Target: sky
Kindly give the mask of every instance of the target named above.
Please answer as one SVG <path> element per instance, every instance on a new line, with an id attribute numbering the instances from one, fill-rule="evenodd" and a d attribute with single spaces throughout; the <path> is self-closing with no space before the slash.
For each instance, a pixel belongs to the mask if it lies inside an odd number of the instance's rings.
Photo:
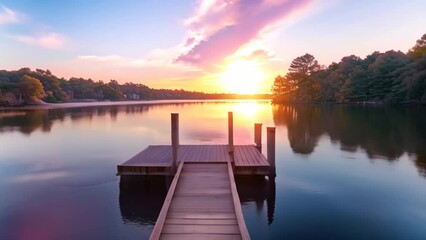
<path id="1" fill-rule="evenodd" d="M 364 57 L 375 51 L 399 50 L 406 53 L 426 31 L 426 1 L 422 0 L 232 0 L 201 0 L 197 1 L 181 0 L 118 0 L 0 0 L 0 69 L 15 70 L 25 67 L 48 69 L 56 76 L 65 78 L 80 77 L 107 82 L 113 78 L 120 83 L 130 82 L 139 83 L 156 88 L 180 89 L 210 92 L 269 93 L 275 75 L 285 74 L 292 59 L 307 53 L 313 54 L 320 64 L 327 65 L 349 55 Z"/>

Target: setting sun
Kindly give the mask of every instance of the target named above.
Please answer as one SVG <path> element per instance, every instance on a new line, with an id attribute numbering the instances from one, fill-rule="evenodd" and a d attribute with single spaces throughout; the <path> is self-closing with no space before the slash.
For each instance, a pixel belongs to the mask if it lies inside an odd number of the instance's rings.
<path id="1" fill-rule="evenodd" d="M 244 94 L 252 94 L 259 93 L 261 88 L 261 82 L 265 79 L 265 75 L 258 63 L 253 61 L 245 61 L 242 60 L 229 63 L 226 70 L 220 75 L 220 79 L 223 81 L 223 85 L 226 90 L 233 93 Z"/>

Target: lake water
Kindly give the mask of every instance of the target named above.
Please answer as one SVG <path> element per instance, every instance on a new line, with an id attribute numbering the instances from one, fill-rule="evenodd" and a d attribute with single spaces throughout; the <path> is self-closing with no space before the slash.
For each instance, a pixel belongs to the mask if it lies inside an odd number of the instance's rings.
<path id="1" fill-rule="evenodd" d="M 273 106 L 268 102 L 234 101 L 230 102 L 171 103 L 163 102 L 148 105 L 110 106 L 58 109 L 0 110 L 0 239 L 147 239 L 150 234 L 167 192 L 168 179 L 155 178 L 144 181 L 137 179 L 121 179 L 116 175 L 116 165 L 125 161 L 149 145 L 170 143 L 170 112 L 180 113 L 180 143 L 185 144 L 214 144 L 227 142 L 227 111 L 234 111 L 235 144 L 253 144 L 253 124 L 259 122 L 266 126 L 276 126 L 276 153 L 277 175 L 275 182 L 266 180 L 238 178 L 237 185 L 247 226 L 253 239 L 426 239 L 426 109 L 419 107 L 325 106 Z"/>

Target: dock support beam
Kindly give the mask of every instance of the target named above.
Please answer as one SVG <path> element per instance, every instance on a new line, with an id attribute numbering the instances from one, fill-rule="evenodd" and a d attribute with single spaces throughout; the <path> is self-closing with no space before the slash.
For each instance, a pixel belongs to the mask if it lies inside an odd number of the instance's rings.
<path id="1" fill-rule="evenodd" d="M 254 126 L 254 141 L 257 149 L 261 152 L 262 146 L 261 142 L 262 140 L 262 123 L 255 123 Z"/>
<path id="2" fill-rule="evenodd" d="M 228 150 L 232 155 L 233 156 L 234 149 L 233 136 L 233 112 L 228 112 Z"/>
<path id="3" fill-rule="evenodd" d="M 274 177 L 276 176 L 275 157 L 275 127 L 267 127 L 267 159 L 270 165 L 270 177 Z"/>
<path id="4" fill-rule="evenodd" d="M 177 113 L 172 113 L 171 116 L 171 132 L 172 152 L 172 160 L 171 173 L 173 176 L 176 172 L 177 160 L 178 155 L 179 139 L 179 114 Z"/>

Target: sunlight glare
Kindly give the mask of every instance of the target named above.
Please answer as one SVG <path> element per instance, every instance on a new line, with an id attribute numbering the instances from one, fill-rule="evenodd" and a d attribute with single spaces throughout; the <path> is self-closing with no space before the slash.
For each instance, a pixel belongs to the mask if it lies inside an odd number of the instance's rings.
<path id="1" fill-rule="evenodd" d="M 229 92 L 241 94 L 252 94 L 259 93 L 261 86 L 262 81 L 265 79 L 265 75 L 260 66 L 259 63 L 254 61 L 238 60 L 228 64 L 226 71 L 220 74 L 220 78 L 223 82 L 225 89 Z"/>
<path id="2" fill-rule="evenodd" d="M 260 105 L 258 103 L 254 102 L 246 102 L 242 103 L 238 103 L 235 107 L 235 110 L 236 114 L 240 115 L 249 120 L 252 121 L 252 120 L 258 113 L 260 109 Z"/>

